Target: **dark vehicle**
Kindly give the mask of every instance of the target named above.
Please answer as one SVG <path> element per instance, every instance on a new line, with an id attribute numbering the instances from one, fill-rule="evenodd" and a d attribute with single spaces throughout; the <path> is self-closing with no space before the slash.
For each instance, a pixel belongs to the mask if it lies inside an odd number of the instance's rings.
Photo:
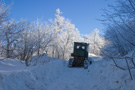
<path id="1" fill-rule="evenodd" d="M 71 52 L 71 56 L 74 58 L 70 58 L 69 61 L 69 67 L 73 67 L 84 66 L 84 68 L 88 68 L 88 64 L 90 63 L 91 65 L 92 62 L 88 60 L 88 48 L 89 44 L 85 43 L 78 42 L 74 42 L 74 50 L 72 54 Z"/>

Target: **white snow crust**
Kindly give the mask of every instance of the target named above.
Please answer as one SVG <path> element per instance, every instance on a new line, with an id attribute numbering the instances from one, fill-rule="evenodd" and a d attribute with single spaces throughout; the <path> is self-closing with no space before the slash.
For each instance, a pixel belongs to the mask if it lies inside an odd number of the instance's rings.
<path id="1" fill-rule="evenodd" d="M 37 57 L 32 58 L 40 61 L 41 62 L 36 64 L 34 61 L 30 66 L 26 67 L 24 62 L 20 62 L 19 60 L 8 59 L 0 58 L 0 90 L 135 90 L 135 80 L 131 80 L 129 74 L 127 70 L 125 71 L 118 68 L 114 66 L 113 62 L 110 60 L 100 60 L 103 58 L 98 58 L 97 56 L 96 60 L 87 68 L 89 69 L 85 69 L 82 67 L 77 67 L 71 68 L 67 67 L 67 61 L 55 58 L 48 57 L 47 55 L 43 55 L 45 56 Z M 94 58 L 91 59 L 95 59 L 95 56 Z M 135 76 L 133 76 L 134 78 L 135 79 Z M 44 65 L 43 63 L 44 61 Z"/>

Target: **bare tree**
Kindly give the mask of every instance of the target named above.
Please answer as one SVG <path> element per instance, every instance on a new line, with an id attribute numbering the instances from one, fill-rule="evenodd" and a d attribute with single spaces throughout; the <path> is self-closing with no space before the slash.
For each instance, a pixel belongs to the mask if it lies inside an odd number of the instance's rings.
<path id="1" fill-rule="evenodd" d="M 105 12 L 103 16 L 105 18 L 101 21 L 108 26 L 107 27 L 105 34 L 105 38 L 111 43 L 105 46 L 107 47 L 102 48 L 102 51 L 107 53 L 104 53 L 105 56 L 109 56 L 114 62 L 115 66 L 119 67 L 123 67 L 118 65 L 117 64 L 117 60 L 114 59 L 121 59 L 126 61 L 125 66 L 127 66 L 127 69 L 125 67 L 124 69 L 128 71 L 130 75 L 131 79 L 133 79 L 131 69 L 133 69 L 135 67 L 134 58 L 135 40 L 134 37 L 135 39 L 135 1 L 133 0 L 117 0 L 117 4 L 115 5 L 109 5 L 109 10 L 105 10 Z M 132 56 L 127 55 L 129 56 L 124 56 L 129 53 L 130 51 L 132 54 Z M 131 66 L 132 64 L 133 68 Z M 113 11 L 110 11 L 111 10 Z"/>
<path id="2" fill-rule="evenodd" d="M 132 51 L 135 46 L 135 39 L 134 41 L 135 35 L 135 13 L 134 6 L 135 8 L 134 0 L 118 0 L 117 3 L 117 5 L 113 6 L 115 5 L 109 5 L 109 9 L 110 7 L 112 11 L 108 10 L 105 10 L 105 14 L 103 15 L 104 19 L 103 20 L 106 25 L 107 25 L 106 34 L 105 33 L 106 39 L 108 39 L 113 44 L 112 46 L 117 48 L 116 50 L 122 55 L 124 55 L 128 53 L 130 51 Z"/>
<path id="3" fill-rule="evenodd" d="M 21 39 L 20 34 L 23 30 L 22 28 L 19 28 L 19 25 L 24 21 L 19 22 L 15 22 L 15 20 L 13 20 L 9 22 L 3 24 L 3 30 L 0 31 L 2 31 L 1 36 L 2 36 L 1 41 L 2 41 L 2 45 L 6 51 L 6 56 L 7 58 L 14 57 L 14 53 L 13 53 L 16 47 L 16 45 L 18 41 L 18 40 L 20 37 Z"/>
<path id="4" fill-rule="evenodd" d="M 0 52 L 1 54 L 0 55 L 4 56 L 3 55 L 4 50 L 1 48 L 3 48 L 1 38 L 2 40 L 3 28 L 3 23 L 7 21 L 8 19 L 8 14 L 10 7 L 5 5 L 4 3 L 0 2 Z"/>

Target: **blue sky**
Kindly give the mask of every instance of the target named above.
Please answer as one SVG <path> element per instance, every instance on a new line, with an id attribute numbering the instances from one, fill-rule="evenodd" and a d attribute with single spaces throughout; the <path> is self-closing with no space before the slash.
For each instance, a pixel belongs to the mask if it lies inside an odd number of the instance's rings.
<path id="1" fill-rule="evenodd" d="M 31 22 L 37 20 L 37 18 L 42 19 L 42 21 L 47 21 L 50 19 L 54 19 L 55 17 L 55 13 L 57 8 L 58 8 L 63 12 L 62 15 L 63 16 L 68 19 L 70 19 L 72 24 L 75 24 L 76 27 L 76 29 L 77 27 L 81 34 L 88 34 L 92 32 L 96 28 L 100 30 L 100 33 L 103 33 L 104 29 L 104 27 L 101 23 L 101 22 L 96 19 L 102 19 L 101 15 L 103 14 L 103 11 L 100 9 L 107 8 L 108 3 L 109 4 L 111 4 L 115 3 L 114 0 L 4 0 L 4 2 L 8 5 L 12 4 L 10 11 L 10 17 L 14 19 L 20 20 L 21 18 L 26 19 Z"/>

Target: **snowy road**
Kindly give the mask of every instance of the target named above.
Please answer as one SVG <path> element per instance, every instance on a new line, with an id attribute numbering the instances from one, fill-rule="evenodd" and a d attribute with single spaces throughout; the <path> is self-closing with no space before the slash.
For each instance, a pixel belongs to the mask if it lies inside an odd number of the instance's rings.
<path id="1" fill-rule="evenodd" d="M 90 74 L 87 69 L 81 68 L 65 68 L 65 72 L 62 72 L 64 73 L 60 75 L 59 78 L 58 78 L 51 83 L 47 88 L 47 90 L 89 90 L 90 86 L 90 82 L 93 82 L 88 80 L 90 78 Z"/>
<path id="2" fill-rule="evenodd" d="M 54 59 L 46 64 L 28 67 L 25 67 L 25 64 L 20 63 L 20 61 L 7 59 L 9 60 L 6 60 L 0 61 L 0 90 L 135 90 L 135 86 L 134 85 L 135 81 L 134 80 L 130 80 L 130 77 L 128 71 L 125 71 L 118 68 L 114 66 L 112 61 L 103 60 L 95 61 L 87 68 L 89 69 L 84 69 L 83 67 L 79 68 L 68 68 L 67 65 L 64 60 Z"/>
<path id="3" fill-rule="evenodd" d="M 95 62 L 91 65 L 90 65 L 88 69 L 80 68 L 72 68 L 64 67 L 64 72 L 61 73 L 58 78 L 55 78 L 52 82 L 48 83 L 47 88 L 46 90 L 129 90 L 129 89 L 126 88 L 130 88 L 126 85 L 125 80 L 127 80 L 129 77 L 129 75 L 124 73 L 128 73 L 125 71 L 123 71 L 119 69 L 112 64 L 112 62 L 108 61 L 97 61 L 99 62 Z M 130 89 L 130 90 L 134 90 L 135 89 Z M 135 81 L 131 82 L 132 83 Z"/>

